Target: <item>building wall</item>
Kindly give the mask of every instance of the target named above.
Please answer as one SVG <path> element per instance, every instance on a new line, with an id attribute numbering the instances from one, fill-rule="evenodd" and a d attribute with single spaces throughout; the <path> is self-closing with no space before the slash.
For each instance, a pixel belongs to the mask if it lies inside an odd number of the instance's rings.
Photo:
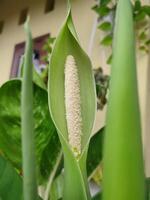
<path id="1" fill-rule="evenodd" d="M 14 1 L 5 0 L 2 0 L 2 5 L 0 8 L 0 19 L 5 19 L 5 25 L 3 33 L 0 36 L 0 42 L 1 46 L 0 51 L 0 85 L 9 79 L 10 71 L 13 58 L 14 48 L 15 45 L 24 41 L 25 39 L 25 35 L 23 27 L 18 25 L 19 16 L 21 9 L 29 7 L 30 21 L 33 37 L 37 37 L 47 33 L 49 33 L 53 36 L 56 36 L 59 30 L 59 29 L 65 18 L 66 10 L 66 0 L 56 0 L 55 9 L 51 12 L 47 14 L 44 14 L 44 8 L 47 0 L 15 0 L 16 4 Z M 95 23 L 96 16 L 95 12 L 90 9 L 95 4 L 95 0 L 72 0 L 72 7 L 73 17 L 76 28 L 78 34 L 80 39 L 81 45 L 87 53 L 89 48 L 89 44 L 91 37 L 93 26 L 94 21 Z M 97 30 L 93 42 L 93 47 L 91 57 L 94 67 L 103 66 L 104 64 L 104 59 L 100 55 L 101 49 L 99 46 L 100 34 Z M 104 125 L 104 112 L 98 112 L 98 120 L 100 117 L 100 121 L 96 122 L 95 131 Z M 109 71 L 109 67 L 106 66 L 106 71 Z M 9 10 L 7 6 L 9 1 Z"/>
<path id="2" fill-rule="evenodd" d="M 49 33 L 53 36 L 56 36 L 61 25 L 65 18 L 66 10 L 66 0 L 56 0 L 55 9 L 51 12 L 44 14 L 44 10 L 46 2 L 46 0 L 0 0 L 0 19 L 5 20 L 4 32 L 0 36 L 0 85 L 9 79 L 10 69 L 12 62 L 14 50 L 14 46 L 19 43 L 25 41 L 25 35 L 23 27 L 18 25 L 19 16 L 21 9 L 29 7 L 30 21 L 33 37 L 37 37 Z M 88 52 L 92 60 L 93 66 L 95 67 L 104 66 L 104 72 L 109 74 L 110 67 L 105 64 L 106 56 L 108 56 L 108 51 L 105 51 L 99 44 L 100 39 L 103 35 L 97 29 L 95 32 L 96 24 L 96 14 L 90 8 L 95 4 L 95 0 L 72 0 L 72 8 L 74 21 L 82 46 L 86 52 Z M 149 152 L 149 147 L 150 142 L 145 142 L 147 137 L 148 133 L 145 128 L 148 124 L 145 106 L 146 104 L 146 96 L 147 92 L 150 93 L 147 88 L 147 82 L 148 78 L 147 73 L 149 73 L 148 68 L 148 57 L 139 53 L 137 56 L 139 93 L 140 99 L 140 103 L 142 123 L 143 135 L 143 139 L 145 146 L 145 152 Z M 102 111 L 98 111 L 95 126 L 95 131 L 104 126 L 105 120 L 105 114 L 106 108 Z M 146 155 L 147 165 L 147 173 L 150 177 L 150 159 Z M 145 0 L 144 3 L 149 3 L 149 0 Z M 91 49 L 91 43 L 93 44 Z"/>
<path id="3" fill-rule="evenodd" d="M 12 1 L 4 0 L 2 0 L 2 5 L 0 8 L 0 12 L 2 8 L 2 12 L 0 14 L 0 19 L 5 19 L 5 25 L 3 33 L 0 36 L 0 42 L 1 46 L 0 51 L 0 85 L 7 80 L 8 80 L 10 72 L 10 68 L 12 61 L 14 48 L 15 44 L 19 43 L 25 40 L 25 35 L 23 27 L 18 25 L 20 10 L 29 6 L 29 12 L 31 20 L 31 26 L 33 37 L 41 36 L 46 33 L 50 33 L 52 36 L 56 36 L 61 25 L 65 18 L 66 10 L 66 5 L 65 0 L 56 0 L 55 9 L 47 14 L 44 14 L 44 8 L 47 0 L 24 0 L 20 0 Z M 79 1 L 81 0 L 73 0 L 73 13 L 76 26 L 80 36 L 81 42 L 85 50 L 87 48 L 88 42 L 90 35 L 90 33 L 92 26 L 94 14 L 95 13 L 90 10 L 95 1 L 88 0 L 84 1 L 85 0 Z M 7 5 L 9 4 L 9 10 Z"/>

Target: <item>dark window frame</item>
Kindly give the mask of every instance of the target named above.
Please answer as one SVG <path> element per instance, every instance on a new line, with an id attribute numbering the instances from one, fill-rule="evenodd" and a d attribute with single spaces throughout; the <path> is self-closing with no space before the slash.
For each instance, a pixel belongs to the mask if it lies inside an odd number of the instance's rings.
<path id="1" fill-rule="evenodd" d="M 2 34 L 4 29 L 4 24 L 5 24 L 4 20 L 0 20 L 0 34 Z"/>
<path id="2" fill-rule="evenodd" d="M 46 14 L 54 10 L 55 6 L 55 0 L 46 0 L 45 11 L 44 11 Z"/>
<path id="3" fill-rule="evenodd" d="M 15 45 L 14 50 L 13 58 L 10 72 L 10 78 L 14 78 L 17 77 L 18 72 L 19 68 L 20 60 L 21 55 L 24 54 L 25 46 L 25 42 L 21 42 L 21 43 Z M 33 49 L 37 47 L 37 46 L 41 46 L 41 44 L 44 44 L 46 40 L 47 40 L 50 35 L 49 33 L 47 34 L 45 34 L 41 36 L 37 37 L 33 39 Z M 44 50 L 39 48 L 41 55 L 41 57 L 45 55 L 45 51 Z"/>

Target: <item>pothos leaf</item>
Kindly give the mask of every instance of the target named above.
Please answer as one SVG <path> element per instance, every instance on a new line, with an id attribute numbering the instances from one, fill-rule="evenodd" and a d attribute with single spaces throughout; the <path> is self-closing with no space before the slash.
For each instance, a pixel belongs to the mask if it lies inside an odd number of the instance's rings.
<path id="1" fill-rule="evenodd" d="M 146 200 L 150 200 L 150 177 L 148 178 L 146 178 Z"/>
<path id="2" fill-rule="evenodd" d="M 100 163 L 102 159 L 102 152 L 103 144 L 104 132 L 104 128 L 101 129 L 96 133 L 95 134 L 91 139 L 90 141 L 88 153 L 87 162 L 87 171 L 89 177 L 90 175 Z"/>
<path id="3" fill-rule="evenodd" d="M 0 148 L 4 154 L 21 173 L 22 167 L 21 144 L 21 119 L 20 115 L 21 111 L 20 110 L 21 84 L 21 80 L 18 79 L 9 81 L 2 85 L 0 89 L 0 125 L 1 123 L 0 130 Z M 49 114 L 48 105 L 47 92 L 41 88 L 34 84 L 33 90 L 34 88 L 33 98 L 34 96 L 33 104 L 34 114 L 33 112 L 34 118 L 34 131 L 36 142 L 36 146 L 37 166 L 40 180 L 47 179 L 52 169 L 55 162 L 56 158 L 59 153 L 60 149 L 60 145 L 56 131 L 55 127 L 51 119 Z M 53 157 L 48 155 L 55 155 Z"/>
<path id="4" fill-rule="evenodd" d="M 0 200 L 23 200 L 23 193 L 22 182 L 22 178 L 13 167 L 11 163 L 6 159 L 0 155 Z M 37 200 L 42 200 L 39 195 Z"/>
<path id="5" fill-rule="evenodd" d="M 20 176 L 17 173 L 11 164 L 1 156 L 0 157 L 0 199 L 5 200 L 10 200 L 15 199 L 22 200 L 23 198 L 22 184 L 22 180 Z"/>

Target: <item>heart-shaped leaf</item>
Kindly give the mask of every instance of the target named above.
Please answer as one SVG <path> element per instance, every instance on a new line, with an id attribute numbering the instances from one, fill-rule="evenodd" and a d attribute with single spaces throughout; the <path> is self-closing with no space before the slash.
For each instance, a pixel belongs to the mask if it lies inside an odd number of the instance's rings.
<path id="1" fill-rule="evenodd" d="M 0 148 L 6 157 L 11 161 L 14 166 L 22 172 L 21 139 L 21 107 L 20 108 L 21 100 L 21 80 L 18 79 L 9 81 L 2 85 L 0 89 L 0 125 L 1 123 L 0 130 Z M 34 84 L 33 89 L 34 93 L 33 94 L 34 124 L 34 131 L 36 143 L 36 149 L 37 163 L 39 175 L 40 180 L 46 179 L 48 178 L 55 163 L 57 156 L 60 151 L 60 145 L 55 127 L 53 123 L 49 114 L 48 105 L 48 96 L 46 91 Z"/>

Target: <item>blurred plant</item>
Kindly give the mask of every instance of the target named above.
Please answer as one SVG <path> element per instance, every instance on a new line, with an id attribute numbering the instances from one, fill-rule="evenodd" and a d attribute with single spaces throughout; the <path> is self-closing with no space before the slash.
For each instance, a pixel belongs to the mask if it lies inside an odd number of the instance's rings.
<path id="1" fill-rule="evenodd" d="M 98 0 L 100 1 L 100 3 L 95 5 L 92 9 L 98 14 L 98 29 L 104 32 L 104 37 L 101 39 L 100 44 L 107 48 L 112 48 L 113 32 L 115 20 L 117 2 L 119 2 L 117 0 L 113 1 L 114 0 Z M 148 5 L 142 5 L 140 0 L 134 0 L 132 5 L 133 7 L 134 26 L 135 26 L 136 37 L 138 48 L 138 49 L 147 53 L 149 52 L 150 39 L 149 35 L 150 25 L 150 6 Z M 112 52 L 108 58 L 107 59 L 105 63 L 110 64 L 112 60 Z"/>
<path id="2" fill-rule="evenodd" d="M 99 186 L 101 187 L 102 185 L 103 174 L 102 171 L 102 163 L 100 163 L 97 167 L 93 172 L 94 173 L 92 173 L 90 178 Z"/>
<path id="3" fill-rule="evenodd" d="M 102 110 L 106 104 L 107 102 L 107 96 L 109 85 L 109 75 L 105 75 L 103 72 L 103 69 L 100 67 L 96 69 L 94 69 L 94 73 L 96 85 L 97 101 L 97 109 L 98 109 Z"/>
<path id="4" fill-rule="evenodd" d="M 44 56 L 43 56 L 42 60 L 46 62 L 47 63 L 49 63 L 49 60 L 52 52 L 54 41 L 57 39 L 54 37 L 49 36 L 42 48 L 44 48 L 42 49 L 48 53 Z"/>
<path id="5" fill-rule="evenodd" d="M 62 199 L 65 192 L 65 199 L 72 199 L 71 194 L 75 194 L 74 199 L 90 199 L 87 180 L 93 180 L 100 185 L 102 178 L 102 149 L 104 129 L 99 130 L 93 137 L 91 134 L 90 123 L 92 127 L 95 110 L 93 108 L 95 107 L 93 89 L 94 84 L 91 78 L 91 65 L 88 58 L 79 45 L 72 21 L 70 11 L 56 41 L 52 56 L 49 86 L 49 95 L 46 87 L 44 86 L 40 76 L 35 76 L 33 71 L 33 110 L 32 108 L 34 120 L 35 152 L 37 161 L 36 166 L 38 184 L 48 188 L 48 194 L 44 200 L 50 199 L 55 200 Z M 21 199 L 22 195 L 22 177 L 20 177 L 22 170 L 21 143 L 21 118 L 20 114 L 21 88 L 21 84 L 25 87 L 23 93 L 24 99 L 29 95 L 27 85 L 28 83 L 31 90 L 32 84 L 32 77 L 28 77 L 26 72 L 23 79 L 7 81 L 0 89 L 0 155 L 4 158 L 0 159 L 0 198 L 7 200 L 16 199 Z M 111 96 L 115 101 L 110 100 L 112 111 L 109 107 L 109 113 L 110 117 L 107 126 L 108 143 L 108 157 L 114 158 L 114 149 L 117 148 L 117 153 L 124 152 L 125 157 L 132 156 L 130 151 L 126 150 L 136 148 L 135 140 L 139 140 L 138 136 L 134 138 L 133 132 L 135 128 L 139 126 L 138 116 L 139 112 L 135 117 L 136 104 L 137 100 L 136 91 L 136 80 L 131 77 L 135 75 L 135 69 L 133 51 L 132 34 L 128 44 L 125 43 L 126 54 L 116 55 L 121 52 L 120 48 L 125 46 L 119 45 L 119 50 L 114 49 L 116 63 L 113 67 L 117 67 L 114 76 L 123 68 L 131 82 L 126 85 L 127 79 L 119 75 L 117 84 L 113 84 L 113 89 L 116 85 L 115 95 Z M 79 70 L 80 80 L 82 87 L 80 87 L 82 100 L 83 124 L 86 131 L 83 138 L 81 151 L 76 157 L 76 149 L 71 149 L 67 133 L 65 124 L 67 120 L 64 108 L 66 108 L 64 90 L 64 69 L 68 64 L 73 66 Z M 121 160 L 112 162 L 105 164 L 106 170 L 111 168 L 117 164 L 122 164 L 124 168 L 123 172 L 120 177 L 125 176 L 126 185 L 138 184 L 139 174 L 138 172 L 132 182 L 128 181 L 142 163 L 141 161 L 136 166 L 134 161 L 140 157 L 137 152 L 140 152 L 140 147 L 134 156 L 128 163 L 122 155 L 117 157 Z M 102 109 L 107 101 L 106 95 L 108 90 L 109 80 L 109 76 L 103 74 L 103 70 L 100 68 L 95 70 L 95 77 L 98 100 L 98 108 Z M 32 66 L 31 39 L 28 38 L 28 51 L 26 51 L 26 66 Z M 31 111 L 26 118 L 27 125 L 24 124 L 24 134 L 29 134 L 25 130 L 32 121 Z M 26 151 L 29 144 L 33 145 L 33 140 L 29 141 L 31 135 L 26 135 Z M 49 114 L 48 107 L 48 95 L 49 97 L 49 103 L 53 119 L 57 127 L 55 127 Z M 62 152 L 59 141 L 58 134 L 61 141 L 64 153 L 64 164 L 62 161 Z M 117 187 L 117 191 L 123 191 L 124 180 Z M 123 135 L 126 145 L 119 145 L 118 140 L 122 139 Z M 99 193 L 91 198 L 94 200 L 101 199 L 101 194 Z M 114 131 L 114 123 L 121 124 L 118 131 Z M 130 98 L 126 98 L 126 94 L 122 95 L 124 91 L 131 92 Z M 149 180 L 147 180 L 147 200 L 149 197 Z M 73 55 L 74 59 L 72 60 L 68 62 L 68 53 Z M 110 174 L 121 172 L 114 167 Z M 132 163 L 133 168 L 124 173 L 127 168 L 124 166 L 131 166 Z M 127 54 L 131 51 L 131 58 L 128 63 Z M 112 178 L 106 185 L 113 184 L 115 179 Z M 126 6 L 126 12 L 124 11 L 127 17 L 131 17 Z M 124 83 L 124 88 L 129 88 L 126 90 L 122 90 L 120 83 Z M 24 100 L 24 113 L 28 110 Z M 130 120 L 128 116 L 130 112 L 134 115 Z M 130 33 L 132 33 L 130 25 L 131 20 L 128 20 Z M 122 11 L 121 14 L 122 19 L 126 24 L 126 18 L 122 16 Z M 51 53 L 51 48 L 46 48 L 49 52 L 49 58 Z M 24 157 L 29 158 L 30 151 L 27 156 L 24 152 Z M 125 105 L 122 104 L 122 99 L 125 99 Z M 135 191 L 128 189 L 129 194 Z M 127 37 L 127 35 L 122 34 L 123 39 Z M 12 193 L 7 193 L 9 187 Z M 108 1 L 101 0 L 101 4 Z M 141 131 L 137 128 L 136 134 Z M 28 104 L 30 108 L 30 102 L 28 98 Z M 125 115 L 124 119 L 122 119 L 121 115 Z M 132 48 L 126 46 L 131 44 Z M 125 130 L 125 134 L 120 134 Z M 127 178 L 127 174 L 132 175 Z M 64 181 L 68 184 L 64 186 Z M 88 119 L 85 119 L 89 113 Z M 63 169 L 65 165 L 65 174 Z M 141 188 L 136 191 L 140 192 Z M 130 67 L 128 71 L 126 67 Z M 116 76 L 112 81 L 116 80 Z M 31 133 L 33 131 L 31 126 Z M 132 148 L 133 144 L 135 148 Z"/>
<path id="6" fill-rule="evenodd" d="M 106 48 L 108 48 L 112 50 L 113 34 L 115 17 L 116 11 L 117 1 L 109 0 L 98 0 L 99 2 L 92 8 L 98 15 L 98 29 L 102 31 L 104 33 L 104 37 L 101 39 L 100 44 Z M 133 11 L 135 30 L 136 34 L 137 46 L 140 51 L 147 53 L 149 52 L 150 39 L 149 35 L 150 25 L 150 6 L 148 5 L 142 5 L 140 1 L 138 0 L 134 0 L 133 3 Z M 96 84 L 97 98 L 97 108 L 101 110 L 102 109 L 103 109 L 107 102 L 107 96 L 110 76 L 104 74 L 103 71 L 102 67 L 98 68 L 94 70 Z M 111 64 L 112 58 L 112 54 L 111 52 L 108 58 L 106 58 L 106 62 L 107 64 Z"/>
<path id="7" fill-rule="evenodd" d="M 46 68 L 42 71 L 41 76 L 41 77 L 46 85 L 47 85 L 48 79 L 48 66 L 50 59 L 53 47 L 54 42 L 56 38 L 54 37 L 49 36 L 42 48 L 43 48 L 44 51 L 48 53 L 46 55 L 42 57 L 42 59 L 46 64 Z"/>

